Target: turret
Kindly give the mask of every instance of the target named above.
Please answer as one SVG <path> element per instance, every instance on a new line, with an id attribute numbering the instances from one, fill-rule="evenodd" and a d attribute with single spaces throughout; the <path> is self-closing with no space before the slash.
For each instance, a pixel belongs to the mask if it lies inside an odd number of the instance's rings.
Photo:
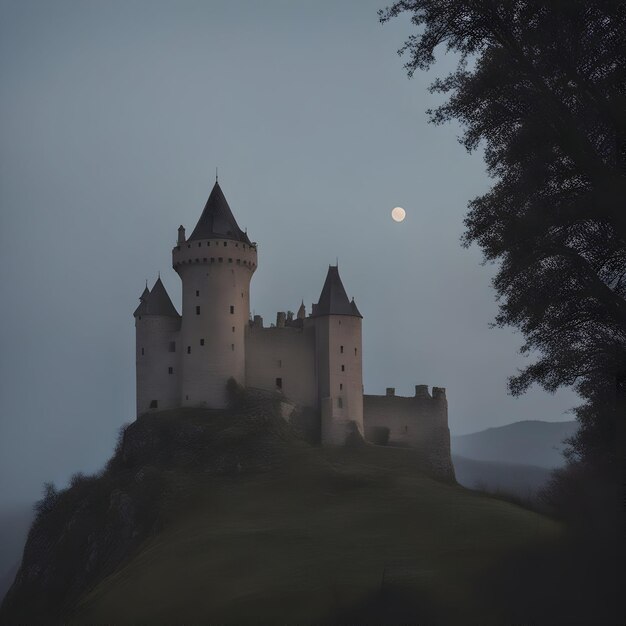
<path id="1" fill-rule="evenodd" d="M 205 406 L 219 409 L 227 404 L 226 383 L 230 377 L 245 386 L 245 355 L 244 332 L 249 319 L 249 292 L 250 280 L 257 266 L 256 244 L 251 243 L 246 233 L 240 229 L 218 183 L 216 181 L 195 229 L 186 241 L 179 228 L 178 244 L 173 250 L 173 267 L 182 280 L 182 302 L 183 316 L 180 336 L 182 377 L 181 402 L 182 406 Z"/>
<path id="2" fill-rule="evenodd" d="M 312 316 L 316 331 L 317 378 L 322 424 L 322 443 L 342 445 L 355 426 L 363 435 L 362 335 L 362 317 L 354 301 L 349 300 L 339 274 L 337 266 L 329 266 L 328 273 L 317 304 L 313 304 Z"/>
<path id="3" fill-rule="evenodd" d="M 177 407 L 180 403 L 180 372 L 177 343 L 181 320 L 159 276 L 151 291 L 146 287 L 140 298 L 140 304 L 134 312 L 136 332 L 136 346 L 137 412 L 138 416 L 150 410 L 159 410 Z"/>

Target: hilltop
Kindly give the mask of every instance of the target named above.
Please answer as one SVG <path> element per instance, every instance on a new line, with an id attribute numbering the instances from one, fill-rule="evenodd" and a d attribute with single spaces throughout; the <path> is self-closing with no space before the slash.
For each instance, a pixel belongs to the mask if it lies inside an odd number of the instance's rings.
<path id="1" fill-rule="evenodd" d="M 275 403 L 241 405 L 232 411 L 177 410 L 145 416 L 126 429 L 107 468 L 97 477 L 75 477 L 72 488 L 45 499 L 29 535 L 22 566 L 0 612 L 1 622 L 33 622 L 42 617 L 64 623 L 119 623 L 272 622 L 289 623 L 427 620 L 442 623 L 479 621 L 486 625 L 526 615 L 532 605 L 519 600 L 541 592 L 542 577 L 519 568 L 521 554 L 541 553 L 559 544 L 562 532 L 559 524 L 531 511 L 463 488 L 446 476 L 436 476 L 415 450 L 369 445 L 355 437 L 352 447 L 320 448 L 304 443 L 278 414 Z"/>

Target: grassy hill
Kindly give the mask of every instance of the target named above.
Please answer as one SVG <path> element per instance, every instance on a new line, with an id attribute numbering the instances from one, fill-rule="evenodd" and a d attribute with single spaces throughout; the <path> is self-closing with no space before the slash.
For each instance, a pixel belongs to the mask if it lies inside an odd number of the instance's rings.
<path id="1" fill-rule="evenodd" d="M 306 445 L 277 414 L 275 405 L 244 401 L 231 411 L 182 410 L 146 415 L 127 428 L 106 468 L 96 477 L 75 477 L 70 488 L 45 499 L 30 531 L 20 571 L 0 610 L 0 623 L 126 624 L 261 623 L 391 623 L 462 624 L 557 623 L 591 615 L 599 622 L 597 607 L 609 606 L 602 594 L 618 594 L 605 584 L 589 602 L 589 583 L 597 579 L 595 562 L 580 571 L 580 555 L 568 553 L 560 524 L 534 512 L 433 477 L 432 470 L 416 450 L 375 446 L 356 441 L 352 447 L 329 449 Z M 586 599 L 582 608 L 568 598 Z"/>
<path id="2" fill-rule="evenodd" d="M 467 623 L 470 616 L 486 623 L 501 623 L 501 608 L 480 585 L 505 557 L 543 542 L 555 540 L 560 531 L 556 523 L 524 509 L 448 484 L 442 484 L 418 472 L 410 450 L 368 446 L 350 449 L 307 449 L 286 459 L 282 467 L 261 474 L 224 477 L 219 480 L 201 476 L 170 476 L 192 499 L 195 506 L 172 513 L 164 531 L 146 542 L 138 554 L 83 598 L 69 623 L 192 623 L 202 621 L 217 623 L 316 623 L 336 620 L 363 623 L 382 610 L 390 620 L 395 609 L 378 603 L 381 586 L 392 595 L 407 591 L 410 597 L 398 610 L 444 622 Z"/>

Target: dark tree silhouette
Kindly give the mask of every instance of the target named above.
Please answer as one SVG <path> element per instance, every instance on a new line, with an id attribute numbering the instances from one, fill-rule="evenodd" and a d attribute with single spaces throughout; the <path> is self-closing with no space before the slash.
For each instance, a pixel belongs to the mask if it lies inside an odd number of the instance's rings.
<path id="1" fill-rule="evenodd" d="M 521 352 L 533 357 L 533 362 L 508 380 L 511 393 L 520 394 L 535 382 L 551 392 L 562 386 L 572 386 L 585 401 L 576 411 L 581 428 L 570 442 L 569 461 L 591 466 L 608 478 L 617 479 L 624 450 L 624 424 L 626 409 L 619 399 L 626 377 L 626 2 L 594 0 L 405 0 L 378 12 L 382 23 L 407 11 L 417 30 L 398 52 L 409 56 L 405 66 L 409 76 L 434 64 L 436 51 L 444 49 L 460 56 L 456 72 L 433 83 L 430 90 L 450 95 L 446 103 L 428 114 L 436 125 L 456 118 L 464 128 L 462 142 L 469 151 L 484 147 L 486 164 L 494 182 L 488 193 L 469 202 L 464 245 L 480 244 L 486 261 L 499 265 L 493 283 L 500 305 L 496 325 L 518 327 L 526 338 Z"/>

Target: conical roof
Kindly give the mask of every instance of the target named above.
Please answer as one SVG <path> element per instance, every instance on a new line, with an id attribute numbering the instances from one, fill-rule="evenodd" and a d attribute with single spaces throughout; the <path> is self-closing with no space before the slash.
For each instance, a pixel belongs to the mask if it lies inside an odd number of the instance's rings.
<path id="1" fill-rule="evenodd" d="M 313 304 L 313 309 L 312 316 L 315 317 L 326 315 L 346 315 L 362 317 L 354 301 L 349 300 L 338 272 L 338 266 L 329 266 L 328 273 L 317 304 Z"/>
<path id="2" fill-rule="evenodd" d="M 159 276 L 151 291 L 144 297 L 146 289 L 142 295 L 142 301 L 133 316 L 146 315 L 155 315 L 180 318 L 180 317 L 173 304 Z"/>
<path id="3" fill-rule="evenodd" d="M 146 286 L 140 297 L 139 296 L 140 303 L 136 310 L 134 311 L 133 316 L 136 317 L 145 314 L 146 301 L 150 293 L 146 283 Z"/>
<path id="4" fill-rule="evenodd" d="M 217 181 L 216 181 L 199 220 L 188 241 L 202 239 L 220 238 L 227 239 L 231 239 L 249 244 L 251 244 L 247 234 L 240 229 L 234 217 L 223 193 Z"/>

